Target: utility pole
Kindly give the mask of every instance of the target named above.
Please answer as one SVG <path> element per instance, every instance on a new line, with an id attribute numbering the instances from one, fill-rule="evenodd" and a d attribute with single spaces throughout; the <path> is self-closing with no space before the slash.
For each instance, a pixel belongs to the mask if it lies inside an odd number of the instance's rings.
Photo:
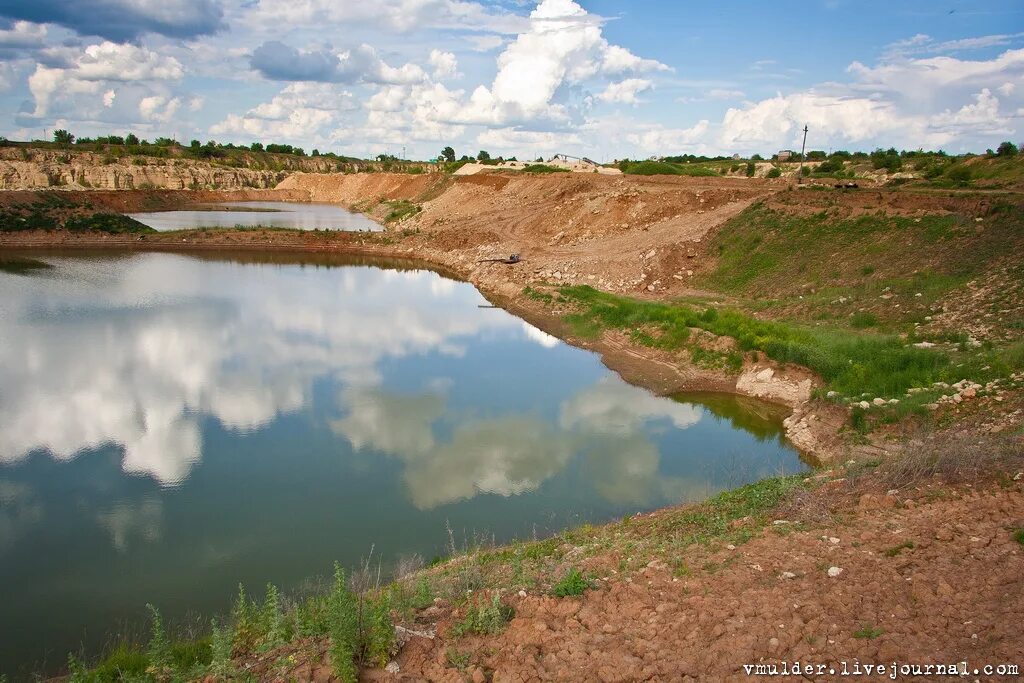
<path id="1" fill-rule="evenodd" d="M 802 184 L 803 180 L 803 176 L 802 172 L 805 155 L 806 141 L 808 130 L 808 126 L 805 124 L 803 131 L 803 141 L 801 151 L 801 155 L 799 167 L 798 172 L 798 184 Z"/>

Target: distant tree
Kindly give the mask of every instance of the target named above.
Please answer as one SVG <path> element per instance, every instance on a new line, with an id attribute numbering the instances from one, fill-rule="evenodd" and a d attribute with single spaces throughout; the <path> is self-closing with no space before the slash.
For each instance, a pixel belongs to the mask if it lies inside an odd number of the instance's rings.
<path id="1" fill-rule="evenodd" d="M 754 162 L 750 160 L 746 165 L 745 173 L 746 177 L 754 177 L 756 170 L 756 166 Z"/>
<path id="2" fill-rule="evenodd" d="M 891 148 L 887 150 L 883 150 L 879 148 L 874 151 L 869 155 L 874 169 L 885 169 L 890 172 L 898 172 L 902 167 L 902 160 L 899 154 L 895 148 Z"/>
<path id="3" fill-rule="evenodd" d="M 138 145 L 140 142 L 139 138 L 133 133 L 130 133 L 125 136 L 124 140 L 126 145 Z"/>
<path id="4" fill-rule="evenodd" d="M 202 144 L 199 140 L 193 139 L 190 143 L 190 148 L 193 150 L 197 150 L 201 148 Z"/>
<path id="5" fill-rule="evenodd" d="M 544 161 L 543 157 L 539 156 L 535 161 L 538 163 L 542 163 Z"/>
<path id="6" fill-rule="evenodd" d="M 264 145 L 259 142 L 253 142 L 250 146 L 250 150 L 256 152 L 264 151 Z"/>
<path id="7" fill-rule="evenodd" d="M 1003 141 L 998 147 L 996 151 L 996 155 L 1002 157 L 1008 157 L 1017 155 L 1019 150 L 1016 145 L 1009 141 Z"/>
<path id="8" fill-rule="evenodd" d="M 154 145 L 161 147 L 168 147 L 177 145 L 177 141 L 172 138 L 164 137 L 160 137 L 155 140 Z"/>
<path id="9" fill-rule="evenodd" d="M 63 145 L 72 145 L 76 137 L 65 129 L 56 129 L 53 135 L 55 143 Z"/>
<path id="10" fill-rule="evenodd" d="M 851 158 L 850 152 L 843 150 L 836 150 L 831 153 L 830 156 L 831 159 L 847 159 Z"/>
<path id="11" fill-rule="evenodd" d="M 490 155 L 487 151 L 481 150 L 477 156 L 477 161 L 488 161 L 491 159 Z"/>
<path id="12" fill-rule="evenodd" d="M 759 154 L 755 154 L 751 156 L 751 160 L 756 161 L 762 161 L 763 157 Z"/>
<path id="13" fill-rule="evenodd" d="M 824 160 L 827 156 L 825 152 L 821 150 L 814 150 L 807 152 L 807 160 Z"/>
<path id="14" fill-rule="evenodd" d="M 314 157 L 319 157 L 320 155 L 320 153 L 318 149 L 313 149 L 311 153 L 311 156 Z"/>
<path id="15" fill-rule="evenodd" d="M 440 155 L 442 159 L 450 163 L 456 161 L 456 154 L 454 150 L 451 146 L 446 146 L 442 151 Z"/>

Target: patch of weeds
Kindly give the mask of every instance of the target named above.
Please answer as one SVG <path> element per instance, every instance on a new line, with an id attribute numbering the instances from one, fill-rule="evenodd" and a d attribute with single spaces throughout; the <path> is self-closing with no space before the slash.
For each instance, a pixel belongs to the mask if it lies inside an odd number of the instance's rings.
<path id="1" fill-rule="evenodd" d="M 586 285 L 561 287 L 558 292 L 563 299 L 576 305 L 578 311 L 566 317 L 567 321 L 579 335 L 594 338 L 605 328 L 625 330 L 657 330 L 659 344 L 681 344 L 689 328 L 700 328 L 716 335 L 734 338 L 742 351 L 758 351 L 779 362 L 797 364 L 815 371 L 825 379 L 827 387 L 843 395 L 903 396 L 909 388 L 928 386 L 954 373 L 949 355 L 939 350 L 912 347 L 896 336 L 863 333 L 854 335 L 847 330 L 807 327 L 772 321 L 760 320 L 738 310 L 722 308 L 713 316 L 685 304 L 642 301 L 599 291 Z"/>
<path id="2" fill-rule="evenodd" d="M 1013 533 L 1013 537 L 1015 541 L 1024 546 L 1024 528 L 1020 528 Z"/>
<path id="3" fill-rule="evenodd" d="M 878 326 L 879 321 L 876 315 L 867 311 L 858 311 L 853 314 L 850 319 L 850 325 L 856 329 L 861 329 Z"/>
<path id="4" fill-rule="evenodd" d="M 882 635 L 883 631 L 881 628 L 875 627 L 869 624 L 866 624 L 852 634 L 854 638 L 861 639 L 874 639 Z"/>
<path id="5" fill-rule="evenodd" d="M 579 596 L 592 587 L 591 581 L 584 576 L 578 569 L 572 567 L 552 588 L 552 594 L 558 597 Z"/>
<path id="6" fill-rule="evenodd" d="M 898 545 L 890 548 L 884 551 L 884 555 L 888 557 L 894 557 L 900 554 L 904 550 L 914 549 L 914 543 L 910 541 L 906 541 Z"/>
<path id="7" fill-rule="evenodd" d="M 355 683 L 358 679 L 359 665 L 382 667 L 386 665 L 395 646 L 395 635 L 390 613 L 391 606 L 388 594 L 383 592 L 375 594 L 354 592 L 347 584 L 345 571 L 336 564 L 333 587 L 328 599 L 330 614 L 330 642 L 329 653 L 335 676 L 344 683 Z"/>
<path id="8" fill-rule="evenodd" d="M 422 210 L 420 206 L 407 200 L 395 200 L 383 202 L 391 209 L 385 218 L 385 222 L 389 223 L 401 221 L 419 213 Z"/>
<path id="9" fill-rule="evenodd" d="M 471 660 L 472 654 L 471 652 L 462 652 L 453 648 L 448 648 L 446 651 L 446 660 L 449 667 L 456 668 L 462 670 L 468 667 Z"/>
<path id="10" fill-rule="evenodd" d="M 466 613 L 462 620 L 453 626 L 452 632 L 457 638 L 467 634 L 486 635 L 495 635 L 503 631 L 508 622 L 514 617 L 514 608 L 501 602 L 500 594 L 494 593 L 489 600 L 481 598 L 470 602 L 466 608 Z"/>
<path id="11" fill-rule="evenodd" d="M 537 290 L 528 286 L 523 289 L 524 296 L 533 300 L 548 304 L 553 303 L 554 298 L 551 294 Z"/>

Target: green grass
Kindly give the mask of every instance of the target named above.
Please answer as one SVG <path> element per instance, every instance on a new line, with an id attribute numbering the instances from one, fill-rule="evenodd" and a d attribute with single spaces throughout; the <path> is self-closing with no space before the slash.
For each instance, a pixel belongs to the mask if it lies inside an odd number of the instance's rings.
<path id="1" fill-rule="evenodd" d="M 569 169 L 560 168 L 545 164 L 531 164 L 522 169 L 522 172 L 538 174 L 544 174 L 570 172 Z"/>
<path id="2" fill-rule="evenodd" d="M 629 175 L 661 175 L 706 176 L 719 176 L 720 174 L 714 169 L 704 166 L 653 161 L 641 161 L 637 162 L 626 162 L 620 165 L 620 170 Z"/>
<path id="3" fill-rule="evenodd" d="M 467 605 L 465 614 L 461 620 L 452 627 L 452 633 L 457 637 L 470 634 L 477 635 L 495 635 L 503 631 L 508 622 L 513 618 L 514 614 L 513 608 L 501 602 L 500 595 L 495 593 L 489 599 L 481 598 L 471 601 Z"/>
<path id="4" fill-rule="evenodd" d="M 898 337 L 801 326 L 778 322 L 758 320 L 736 309 L 706 309 L 702 311 L 688 305 L 641 301 L 601 292 L 585 285 L 559 288 L 559 296 L 579 309 L 567 318 L 577 334 L 591 337 L 606 328 L 630 330 L 649 330 L 653 339 L 664 342 L 666 346 L 679 346 L 688 336 L 689 328 L 696 327 L 720 336 L 733 337 L 743 351 L 759 351 L 776 361 L 793 363 L 812 369 L 824 379 L 827 388 L 848 396 L 869 393 L 873 396 L 901 396 L 911 387 L 926 387 L 959 373 L 950 371 L 950 356 L 936 350 L 909 347 Z"/>
<path id="5" fill-rule="evenodd" d="M 894 557 L 900 554 L 905 550 L 914 549 L 914 543 L 910 541 L 907 541 L 888 549 L 883 552 L 888 557 Z"/>
<path id="6" fill-rule="evenodd" d="M 911 289 L 928 285 L 923 301 L 929 301 L 970 279 L 1013 248 L 1024 249 L 1024 210 L 1014 203 L 995 199 L 985 215 L 982 230 L 972 216 L 949 214 L 912 217 L 876 213 L 844 218 L 825 204 L 816 215 L 789 213 L 756 203 L 722 226 L 712 239 L 710 247 L 717 257 L 715 271 L 707 277 L 707 283 L 718 291 L 761 297 L 767 292 L 806 295 L 808 285 L 819 288 L 835 287 L 834 295 L 871 294 L 876 302 L 884 281 L 889 280 L 894 292 L 912 297 L 922 289 Z"/>
<path id="7" fill-rule="evenodd" d="M 880 628 L 875 627 L 869 624 L 863 626 L 852 634 L 854 638 L 861 639 L 874 639 L 882 635 L 885 632 Z"/>
<path id="8" fill-rule="evenodd" d="M 552 587 L 552 594 L 558 597 L 580 596 L 592 587 L 591 583 L 577 568 L 572 568 Z"/>
<path id="9" fill-rule="evenodd" d="M 400 221 L 417 214 L 421 211 L 421 207 L 413 202 L 406 200 L 395 200 L 383 202 L 391 209 L 385 218 L 385 222 L 390 223 Z"/>
<path id="10" fill-rule="evenodd" d="M 1020 544 L 1024 546 L 1024 528 L 1020 528 L 1015 531 L 1013 535 L 1014 540 Z"/>

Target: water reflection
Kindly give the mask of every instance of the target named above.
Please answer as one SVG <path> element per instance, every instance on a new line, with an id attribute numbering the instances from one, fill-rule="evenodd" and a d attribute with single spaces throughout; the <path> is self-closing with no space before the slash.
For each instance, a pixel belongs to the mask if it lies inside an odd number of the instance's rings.
<path id="1" fill-rule="evenodd" d="M 10 670 L 41 655 L 46 644 L 61 654 L 100 637 L 109 623 L 138 616 L 145 602 L 160 604 L 171 618 L 188 608 L 207 613 L 224 609 L 239 581 L 258 586 L 272 579 L 286 589 L 340 561 L 352 567 L 373 545 L 387 559 L 414 552 L 430 557 L 444 549 L 447 527 L 482 530 L 502 540 L 691 499 L 802 465 L 780 436 L 779 417 L 759 404 L 740 404 L 730 397 L 662 399 L 624 383 L 592 355 L 566 345 L 499 309 L 479 308 L 486 301 L 472 287 L 401 262 L 380 263 L 315 255 L 247 254 L 229 257 L 107 253 L 69 256 L 49 252 L 23 255 L 52 266 L 0 274 L 0 585 L 19 587 L 0 615 L 0 653 L 0 670 Z"/>
<path id="2" fill-rule="evenodd" d="M 365 216 L 336 205 L 296 202 L 228 202 L 199 206 L 192 209 L 134 213 L 129 216 L 159 231 L 190 229 L 203 227 L 218 228 L 241 226 L 250 227 L 255 226 L 309 230 L 381 231 L 381 226 Z"/>

